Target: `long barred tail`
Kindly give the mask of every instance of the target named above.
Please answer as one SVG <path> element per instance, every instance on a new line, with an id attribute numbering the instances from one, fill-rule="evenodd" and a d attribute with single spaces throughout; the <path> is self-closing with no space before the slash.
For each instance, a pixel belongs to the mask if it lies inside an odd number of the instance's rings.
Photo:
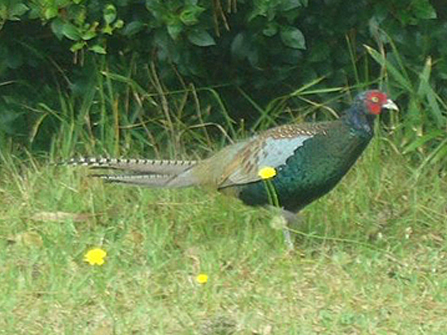
<path id="1" fill-rule="evenodd" d="M 168 175 L 177 174 L 188 169 L 197 164 L 197 161 L 169 160 L 132 159 L 99 158 L 73 158 L 66 162 L 62 163 L 63 165 L 80 166 L 86 166 L 97 169 L 109 169 L 127 171 L 138 173 L 151 174 L 166 174 Z"/>
<path id="2" fill-rule="evenodd" d="M 93 174 L 90 176 L 100 178 L 109 183 L 119 183 L 123 184 L 147 187 L 185 187 L 197 184 L 197 180 L 191 172 L 191 168 L 197 164 L 197 161 L 167 160 L 131 159 L 97 158 L 75 158 L 68 161 L 61 163 L 62 165 L 77 166 L 86 166 L 93 169 L 108 169 L 122 172 L 124 174 L 109 174 L 103 173 Z"/>

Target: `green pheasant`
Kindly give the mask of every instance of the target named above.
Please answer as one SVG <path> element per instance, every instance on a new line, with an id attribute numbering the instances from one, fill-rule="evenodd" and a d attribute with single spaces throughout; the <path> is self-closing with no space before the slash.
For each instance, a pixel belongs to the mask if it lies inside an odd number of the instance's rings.
<path id="1" fill-rule="evenodd" d="M 257 206 L 269 205 L 269 194 L 259 172 L 263 167 L 273 167 L 277 174 L 271 179 L 284 215 L 289 220 L 304 207 L 327 193 L 342 179 L 368 145 L 373 136 L 373 123 L 375 118 L 384 109 L 398 109 L 395 103 L 383 92 L 376 90 L 370 90 L 357 95 L 352 105 L 337 121 L 283 125 L 270 129 L 258 135 L 235 144 L 230 145 L 208 158 L 200 161 L 184 161 L 133 159 L 85 158 L 70 160 L 69 165 L 85 165 L 95 168 L 103 168 L 125 172 L 125 174 L 95 174 L 107 182 L 155 188 L 175 188 L 195 186 L 208 186 L 241 199 L 246 205 Z"/>

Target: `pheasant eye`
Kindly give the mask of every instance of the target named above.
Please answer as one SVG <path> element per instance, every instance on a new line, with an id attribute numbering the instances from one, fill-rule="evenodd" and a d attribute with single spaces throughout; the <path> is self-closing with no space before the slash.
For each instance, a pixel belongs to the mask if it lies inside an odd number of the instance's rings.
<path id="1" fill-rule="evenodd" d="M 371 99 L 372 102 L 377 103 L 379 102 L 379 98 L 377 96 L 373 96 Z"/>

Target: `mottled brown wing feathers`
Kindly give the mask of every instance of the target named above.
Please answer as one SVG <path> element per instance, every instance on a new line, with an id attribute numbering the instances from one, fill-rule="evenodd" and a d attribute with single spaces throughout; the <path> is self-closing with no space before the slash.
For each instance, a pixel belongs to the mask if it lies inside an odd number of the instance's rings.
<path id="1" fill-rule="evenodd" d="M 296 149 L 303 145 L 305 141 L 311 138 L 317 134 L 324 134 L 331 123 L 317 123 L 313 124 L 285 125 L 274 128 L 262 133 L 245 144 L 232 158 L 225 166 L 218 182 L 218 187 L 222 188 L 234 185 L 254 182 L 260 180 L 258 173 L 261 168 L 268 166 L 275 168 L 285 163 L 288 158 L 294 153 Z"/>

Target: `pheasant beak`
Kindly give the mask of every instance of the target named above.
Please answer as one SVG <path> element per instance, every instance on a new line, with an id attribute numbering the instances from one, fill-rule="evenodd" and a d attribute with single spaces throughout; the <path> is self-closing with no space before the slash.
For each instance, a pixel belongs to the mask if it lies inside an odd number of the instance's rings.
<path id="1" fill-rule="evenodd" d="M 397 105 L 390 99 L 388 99 L 385 104 L 382 105 L 382 108 L 386 109 L 391 110 L 399 111 L 399 109 Z"/>

